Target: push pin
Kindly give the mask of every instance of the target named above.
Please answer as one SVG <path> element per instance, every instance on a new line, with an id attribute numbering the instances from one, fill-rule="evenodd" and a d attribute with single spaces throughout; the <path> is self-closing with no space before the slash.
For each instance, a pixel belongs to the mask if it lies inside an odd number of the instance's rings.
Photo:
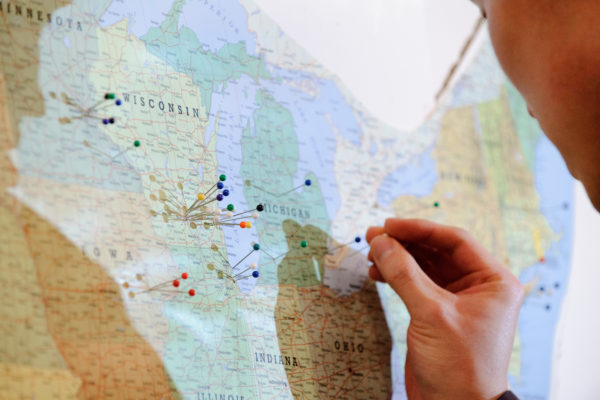
<path id="1" fill-rule="evenodd" d="M 60 94 L 63 103 L 75 109 L 78 115 L 70 118 L 68 117 L 62 117 L 58 119 L 61 124 L 68 124 L 75 120 L 87 118 L 100 119 L 103 125 L 115 124 L 115 117 L 100 117 L 99 112 L 104 110 L 108 107 L 114 105 L 118 106 L 122 105 L 122 101 L 120 99 L 116 99 L 115 93 L 106 93 L 103 99 L 94 104 L 90 107 L 86 108 L 79 105 L 64 92 Z M 56 99 L 57 97 L 54 92 L 50 92 L 50 97 Z"/>

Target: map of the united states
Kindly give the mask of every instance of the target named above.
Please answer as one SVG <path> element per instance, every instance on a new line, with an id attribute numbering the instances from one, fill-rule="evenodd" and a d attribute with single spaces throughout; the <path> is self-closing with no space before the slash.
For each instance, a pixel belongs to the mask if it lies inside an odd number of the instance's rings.
<path id="1" fill-rule="evenodd" d="M 502 75 L 488 43 L 428 121 L 415 131 L 397 131 L 374 118 L 338 79 L 289 38 L 251 1 L 174 0 L 135 7 L 123 1 L 49 1 L 0 2 L 0 183 L 0 281 L 4 290 L 0 303 L 0 398 L 185 398 L 209 400 L 271 398 L 403 398 L 403 362 L 408 316 L 399 298 L 387 287 L 368 280 L 364 228 L 393 216 L 426 218 L 467 228 L 529 287 L 510 369 L 510 381 L 522 398 L 546 398 L 550 368 L 539 359 L 548 359 L 563 282 L 568 273 L 571 239 L 570 178 L 536 124 L 528 117 L 522 99 Z M 559 167 L 541 170 L 551 162 Z"/>

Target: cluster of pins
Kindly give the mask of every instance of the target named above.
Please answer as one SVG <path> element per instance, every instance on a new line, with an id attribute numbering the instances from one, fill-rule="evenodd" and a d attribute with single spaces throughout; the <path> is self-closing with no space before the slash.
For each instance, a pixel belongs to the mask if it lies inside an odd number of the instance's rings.
<path id="1" fill-rule="evenodd" d="M 185 293 L 185 291 L 180 290 L 181 283 L 189 278 L 189 274 L 187 272 L 183 272 L 178 278 L 171 280 L 166 281 L 153 286 L 141 291 L 141 293 L 155 292 L 168 293 Z M 187 290 L 187 295 L 191 297 L 195 296 L 196 292 L 192 287 L 191 289 Z M 121 285 L 126 289 L 130 289 L 134 288 L 129 282 L 125 282 Z M 135 291 L 130 290 L 128 294 L 130 298 L 135 298 Z M 136 274 L 136 279 L 141 282 L 143 278 L 141 274 Z"/>
<path id="2" fill-rule="evenodd" d="M 114 105 L 118 106 L 122 105 L 122 100 L 116 98 L 115 93 L 106 93 L 103 98 L 91 106 L 86 108 L 82 107 L 69 97 L 66 93 L 62 92 L 60 96 L 63 103 L 75 109 L 78 115 L 71 117 L 63 117 L 59 118 L 59 123 L 64 124 L 69 124 L 75 120 L 87 118 L 98 119 L 105 125 L 114 124 L 115 122 L 115 117 L 110 117 L 100 116 L 100 113 L 104 113 L 107 108 Z M 50 91 L 50 97 L 56 99 L 57 97 L 56 93 Z"/>
<path id="3" fill-rule="evenodd" d="M 248 267 L 242 270 L 241 264 L 253 253 L 260 250 L 260 246 L 258 243 L 254 243 L 249 253 L 232 266 L 216 244 L 211 245 L 211 250 L 218 254 L 223 261 L 225 265 L 229 267 L 229 271 L 226 271 L 217 267 L 211 263 L 207 264 L 208 271 L 216 271 L 218 279 L 228 279 L 235 283 L 238 281 L 253 278 L 257 279 L 260 275 L 255 263 L 250 263 Z"/>
<path id="4" fill-rule="evenodd" d="M 113 156 L 112 156 L 105 152 L 93 146 L 86 140 L 84 140 L 83 143 L 84 146 L 110 159 L 111 163 L 113 161 L 127 152 L 133 149 L 137 148 L 141 146 L 141 142 L 138 140 L 134 140 L 131 146 L 128 147 Z"/>
<path id="5" fill-rule="evenodd" d="M 199 226 L 209 229 L 216 226 L 238 226 L 241 228 L 251 228 L 253 225 L 249 218 L 257 219 L 264 208 L 262 204 L 257 205 L 254 209 L 234 214 L 235 208 L 233 204 L 228 204 L 225 208 L 217 207 L 210 207 L 211 203 L 223 201 L 230 194 L 229 190 L 224 188 L 224 183 L 226 180 L 226 175 L 220 175 L 218 181 L 211 187 L 206 192 L 197 194 L 196 198 L 190 206 L 187 206 L 182 184 L 178 182 L 177 186 L 180 193 L 176 194 L 167 189 L 160 189 L 157 194 L 150 194 L 151 200 L 159 202 L 163 204 L 163 210 L 161 214 L 165 223 L 172 221 L 180 221 L 187 222 L 192 229 L 196 229 Z M 159 216 L 158 212 L 151 210 L 152 216 Z M 150 176 L 150 181 L 156 181 L 155 176 Z"/>

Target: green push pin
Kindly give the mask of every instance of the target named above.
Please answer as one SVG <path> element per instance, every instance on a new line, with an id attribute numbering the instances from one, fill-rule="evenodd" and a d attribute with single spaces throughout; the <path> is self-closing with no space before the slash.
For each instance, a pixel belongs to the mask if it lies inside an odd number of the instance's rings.
<path id="1" fill-rule="evenodd" d="M 256 242 L 253 246 L 254 251 L 258 251 L 260 249 L 260 245 L 257 243 Z"/>
<path id="2" fill-rule="evenodd" d="M 234 206 L 233 204 L 229 204 L 227 207 L 227 210 L 230 211 L 234 211 Z"/>
<path id="3" fill-rule="evenodd" d="M 439 208 L 440 205 L 439 202 L 434 202 L 434 207 Z"/>
<path id="4" fill-rule="evenodd" d="M 307 241 L 303 240 L 300 242 L 300 246 L 303 248 L 306 248 L 308 245 Z"/>
<path id="5" fill-rule="evenodd" d="M 105 99 L 115 99 L 115 97 L 116 97 L 114 93 L 106 93 L 105 95 Z"/>
<path id="6" fill-rule="evenodd" d="M 226 176 L 225 174 L 221 174 L 219 177 L 219 180 L 223 182 L 224 181 L 226 181 Z"/>
<path id="7" fill-rule="evenodd" d="M 134 147 L 140 147 L 141 143 L 139 140 L 135 140 L 133 143 Z"/>

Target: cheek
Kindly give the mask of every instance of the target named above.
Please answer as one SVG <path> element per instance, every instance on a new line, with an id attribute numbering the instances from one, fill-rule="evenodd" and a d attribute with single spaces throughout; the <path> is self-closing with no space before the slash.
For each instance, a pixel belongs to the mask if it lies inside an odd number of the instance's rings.
<path id="1" fill-rule="evenodd" d="M 534 65 L 532 58 L 536 56 L 536 51 L 531 45 L 531 38 L 532 32 L 531 21 L 527 21 L 523 17 L 525 10 L 520 0 L 510 1 L 511 7 L 507 6 L 505 1 L 492 1 L 488 8 L 488 24 L 490 35 L 498 60 L 509 78 L 529 102 L 528 95 L 532 85 L 532 79 L 536 77 L 533 71 Z"/>

